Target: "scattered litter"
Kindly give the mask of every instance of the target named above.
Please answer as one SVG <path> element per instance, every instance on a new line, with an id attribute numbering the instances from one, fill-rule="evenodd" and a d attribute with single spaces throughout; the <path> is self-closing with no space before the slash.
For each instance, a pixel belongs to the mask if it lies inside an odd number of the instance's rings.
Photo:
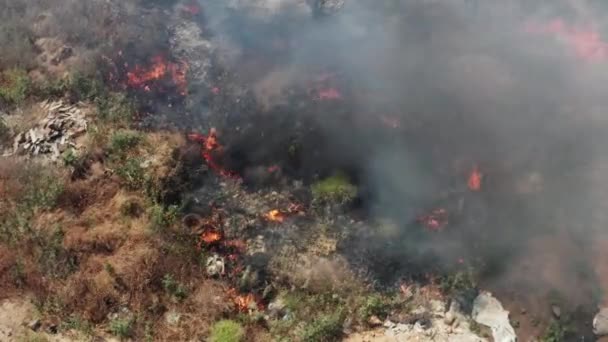
<path id="1" fill-rule="evenodd" d="M 211 276 L 216 276 L 223 275 L 225 272 L 225 263 L 224 258 L 223 258 L 216 254 L 214 254 L 207 259 L 206 264 L 206 270 L 208 275 Z"/>

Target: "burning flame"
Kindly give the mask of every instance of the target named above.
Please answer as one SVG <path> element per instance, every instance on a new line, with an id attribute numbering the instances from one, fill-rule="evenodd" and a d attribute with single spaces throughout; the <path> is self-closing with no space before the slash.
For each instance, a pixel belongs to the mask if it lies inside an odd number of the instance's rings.
<path id="1" fill-rule="evenodd" d="M 152 58 L 152 64 L 148 67 L 143 67 L 137 64 L 131 71 L 127 72 L 127 84 L 129 87 L 142 89 L 147 92 L 151 91 L 151 87 L 154 82 L 166 79 L 170 79 L 177 88 L 181 96 L 187 95 L 187 82 L 186 75 L 188 70 L 188 66 L 185 62 L 175 63 L 169 62 L 162 56 L 156 56 Z"/>
<path id="2" fill-rule="evenodd" d="M 271 222 L 276 222 L 281 223 L 289 216 L 300 214 L 304 213 L 304 209 L 302 205 L 297 203 L 290 203 L 288 207 L 283 210 L 275 209 L 271 210 L 262 216 L 266 219 Z"/>
<path id="3" fill-rule="evenodd" d="M 228 295 L 232 300 L 235 305 L 236 309 L 240 312 L 247 312 L 253 308 L 257 308 L 261 310 L 263 309 L 263 305 L 257 301 L 254 295 L 250 293 L 243 295 L 238 293 L 236 289 L 232 288 L 227 291 Z"/>
<path id="4" fill-rule="evenodd" d="M 448 214 L 446 210 L 442 208 L 437 208 L 432 211 L 429 214 L 418 217 L 418 221 L 423 225 L 429 230 L 434 231 L 438 231 L 442 230 L 447 226 L 448 222 Z"/>
<path id="5" fill-rule="evenodd" d="M 217 136 L 217 132 L 215 128 L 211 128 L 207 136 L 201 134 L 195 133 L 188 135 L 189 140 L 196 142 L 202 143 L 202 156 L 209 167 L 216 172 L 225 177 L 232 178 L 238 178 L 238 176 L 233 172 L 226 170 L 215 160 L 215 156 L 221 154 L 224 148 L 219 144 Z"/>
<path id="6" fill-rule="evenodd" d="M 542 34 L 550 34 L 562 39 L 572 48 L 577 56 L 585 61 L 596 62 L 605 61 L 608 57 L 608 44 L 602 38 L 598 32 L 590 28 L 579 28 L 566 24 L 562 19 L 555 19 L 546 24 L 531 24 L 527 26 L 527 31 L 531 33 Z"/>
<path id="7" fill-rule="evenodd" d="M 220 232 L 216 231 L 206 231 L 202 233 L 200 238 L 202 242 L 206 243 L 207 244 L 212 244 L 218 242 L 222 239 L 222 236 Z"/>
<path id="8" fill-rule="evenodd" d="M 481 190 L 481 186 L 483 175 L 479 170 L 477 166 L 474 166 L 468 178 L 467 184 L 469 189 L 472 191 L 477 191 Z"/>
<path id="9" fill-rule="evenodd" d="M 277 222 L 283 222 L 285 218 L 285 217 L 280 211 L 280 210 L 275 209 L 270 211 L 265 215 L 265 217 L 266 219 L 270 221 Z"/>

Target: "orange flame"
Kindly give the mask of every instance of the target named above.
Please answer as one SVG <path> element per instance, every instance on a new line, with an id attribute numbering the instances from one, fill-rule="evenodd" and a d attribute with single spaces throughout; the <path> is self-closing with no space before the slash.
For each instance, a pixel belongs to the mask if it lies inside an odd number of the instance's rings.
<path id="1" fill-rule="evenodd" d="M 215 156 L 222 154 L 223 149 L 218 140 L 217 136 L 217 132 L 215 128 L 211 128 L 207 136 L 197 133 L 193 133 L 188 135 L 189 140 L 201 143 L 202 145 L 202 156 L 206 162 L 209 167 L 216 172 L 225 177 L 232 178 L 238 178 L 238 176 L 233 172 L 226 170 L 215 160 Z"/>
<path id="2" fill-rule="evenodd" d="M 481 190 L 482 181 L 483 175 L 479 170 L 477 166 L 474 166 L 468 178 L 467 184 L 469 189 L 472 191 L 477 191 Z"/>
<path id="3" fill-rule="evenodd" d="M 279 210 L 275 209 L 270 211 L 265 215 L 265 218 L 270 221 L 277 222 L 283 222 L 285 218 L 285 215 Z"/>
<path id="4" fill-rule="evenodd" d="M 212 244 L 218 242 L 222 239 L 222 235 L 220 232 L 214 231 L 206 231 L 202 233 L 200 238 L 202 242 L 206 243 L 207 244 Z"/>
<path id="5" fill-rule="evenodd" d="M 333 88 L 326 88 L 328 89 L 323 89 L 319 90 L 318 95 L 318 99 L 321 100 L 337 100 L 342 98 L 341 94 L 337 89 Z"/>
<path id="6" fill-rule="evenodd" d="M 236 289 L 230 288 L 227 292 L 228 296 L 230 297 L 235 305 L 236 309 L 240 312 L 248 312 L 252 307 L 256 307 L 261 310 L 263 309 L 263 305 L 259 302 L 258 302 L 253 294 L 249 293 L 245 295 L 239 294 Z"/>
<path id="7" fill-rule="evenodd" d="M 184 96 L 187 95 L 187 81 L 186 77 L 188 69 L 188 65 L 184 62 L 174 63 L 166 61 L 164 57 L 160 56 L 156 56 L 152 58 L 152 64 L 148 67 L 143 67 L 137 64 L 131 71 L 127 72 L 127 85 L 133 88 L 140 88 L 147 92 L 151 91 L 151 83 L 164 79 L 169 78 L 177 88 L 180 94 Z"/>
<path id="8" fill-rule="evenodd" d="M 448 224 L 448 214 L 446 210 L 442 208 L 437 208 L 432 211 L 429 214 L 418 217 L 418 221 L 423 225 L 429 230 L 434 231 L 439 231 L 444 229 Z"/>

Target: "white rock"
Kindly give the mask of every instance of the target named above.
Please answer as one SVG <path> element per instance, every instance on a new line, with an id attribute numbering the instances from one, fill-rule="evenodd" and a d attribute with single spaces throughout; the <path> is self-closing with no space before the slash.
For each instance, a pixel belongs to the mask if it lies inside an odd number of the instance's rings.
<path id="1" fill-rule="evenodd" d="M 494 341 L 497 342 L 516 342 L 517 338 L 514 329 L 511 325 L 509 319 L 509 312 L 504 309 L 499 301 L 488 292 L 483 292 L 474 300 L 473 307 L 472 317 L 476 322 L 490 327 L 492 332 Z"/>

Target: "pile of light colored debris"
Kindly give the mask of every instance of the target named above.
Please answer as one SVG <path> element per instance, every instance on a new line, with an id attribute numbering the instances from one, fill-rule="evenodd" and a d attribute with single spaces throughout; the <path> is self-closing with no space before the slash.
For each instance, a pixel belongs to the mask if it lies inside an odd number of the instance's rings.
<path id="1" fill-rule="evenodd" d="M 73 105 L 60 101 L 50 102 L 44 101 L 40 105 L 43 110 L 47 112 L 47 116 L 43 119 L 34 127 L 25 132 L 21 132 L 15 137 L 13 147 L 13 154 L 25 154 L 34 156 L 43 154 L 50 155 L 51 160 L 57 160 L 64 151 L 69 148 L 78 148 L 73 140 L 87 131 L 87 123 L 83 111 L 79 105 Z"/>

